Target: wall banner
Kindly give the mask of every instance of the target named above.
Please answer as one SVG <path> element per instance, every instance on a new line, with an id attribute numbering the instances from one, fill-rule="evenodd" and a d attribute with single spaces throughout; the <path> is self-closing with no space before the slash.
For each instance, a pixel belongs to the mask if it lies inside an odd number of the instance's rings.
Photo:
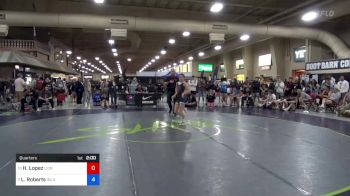
<path id="1" fill-rule="evenodd" d="M 305 70 L 308 71 L 328 70 L 343 69 L 350 68 L 350 58 L 346 58 L 348 59 L 339 59 L 331 60 L 316 62 L 311 62 L 305 63 Z"/>

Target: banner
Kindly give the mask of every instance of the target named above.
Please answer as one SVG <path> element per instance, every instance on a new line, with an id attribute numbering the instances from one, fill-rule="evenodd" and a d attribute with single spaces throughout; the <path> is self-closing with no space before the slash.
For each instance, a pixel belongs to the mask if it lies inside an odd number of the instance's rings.
<path id="1" fill-rule="evenodd" d="M 305 70 L 308 71 L 328 70 L 343 69 L 350 68 L 350 58 L 346 58 L 348 59 L 341 59 L 331 60 L 316 62 L 310 62 L 305 64 Z"/>

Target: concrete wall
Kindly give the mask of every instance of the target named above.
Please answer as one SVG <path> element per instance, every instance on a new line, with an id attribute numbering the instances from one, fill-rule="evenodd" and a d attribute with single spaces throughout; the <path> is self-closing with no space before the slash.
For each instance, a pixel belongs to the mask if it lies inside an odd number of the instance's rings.
<path id="1" fill-rule="evenodd" d="M 285 40 L 285 56 L 284 61 L 285 59 L 284 73 L 284 77 L 287 78 L 292 77 L 293 70 L 303 70 L 305 67 L 305 62 L 298 62 L 294 61 L 294 49 L 297 48 L 304 46 L 305 46 L 305 44 L 306 40 L 291 39 L 292 40 L 287 39 L 289 40 Z"/>
<path id="2" fill-rule="evenodd" d="M 290 39 L 274 38 L 236 50 L 221 54 L 208 59 L 194 61 L 193 66 L 193 74 L 199 76 L 197 65 L 200 63 L 210 63 L 216 65 L 225 64 L 225 72 L 217 74 L 219 78 L 224 75 L 230 78 L 234 78 L 237 74 L 242 74 L 251 79 L 263 75 L 267 77 L 275 77 L 279 75 L 284 79 L 293 76 L 293 71 L 301 70 L 305 70 L 305 62 L 296 62 L 294 59 L 294 49 L 305 45 L 309 53 L 305 60 L 307 60 L 309 56 L 310 61 L 320 61 L 334 58 L 334 55 L 330 49 L 320 43 L 313 41 L 298 39 Z M 271 70 L 263 70 L 258 65 L 260 55 L 268 54 L 271 52 L 272 60 Z M 237 70 L 235 67 L 235 61 L 243 58 L 245 66 L 245 69 Z M 313 72 L 311 73 L 339 73 L 350 72 L 346 69 L 341 70 L 332 70 Z M 210 73 L 205 73 L 205 76 L 209 76 Z"/>

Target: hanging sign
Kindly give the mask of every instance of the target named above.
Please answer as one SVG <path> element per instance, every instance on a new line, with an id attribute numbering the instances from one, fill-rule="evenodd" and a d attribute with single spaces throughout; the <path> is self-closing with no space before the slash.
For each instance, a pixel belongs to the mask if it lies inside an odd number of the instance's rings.
<path id="1" fill-rule="evenodd" d="M 305 70 L 308 71 L 326 70 L 342 69 L 349 68 L 350 68 L 350 58 L 346 58 L 348 59 L 341 59 L 331 60 L 316 62 L 310 62 L 305 64 Z"/>

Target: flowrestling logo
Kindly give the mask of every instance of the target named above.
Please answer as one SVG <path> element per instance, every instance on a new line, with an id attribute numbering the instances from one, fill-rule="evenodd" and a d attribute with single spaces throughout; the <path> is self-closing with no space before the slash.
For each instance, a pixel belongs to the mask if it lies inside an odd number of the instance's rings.
<path id="1" fill-rule="evenodd" d="M 205 140 L 220 134 L 221 132 L 220 127 L 211 120 L 189 120 L 183 123 L 175 120 L 169 122 L 156 120 L 152 122 L 150 126 L 148 125 L 144 126 L 140 123 L 135 123 L 131 128 L 122 127 L 114 125 L 95 127 L 86 127 L 73 130 L 76 136 L 64 138 L 53 138 L 49 140 L 37 143 L 43 145 L 79 141 L 88 139 L 104 137 L 108 137 L 113 140 L 133 142 L 137 143 L 152 144 L 156 143 L 167 144 L 189 142 L 197 142 Z M 176 138 L 169 139 L 169 134 L 171 135 L 176 134 Z M 228 126 L 225 128 L 233 128 Z"/>

